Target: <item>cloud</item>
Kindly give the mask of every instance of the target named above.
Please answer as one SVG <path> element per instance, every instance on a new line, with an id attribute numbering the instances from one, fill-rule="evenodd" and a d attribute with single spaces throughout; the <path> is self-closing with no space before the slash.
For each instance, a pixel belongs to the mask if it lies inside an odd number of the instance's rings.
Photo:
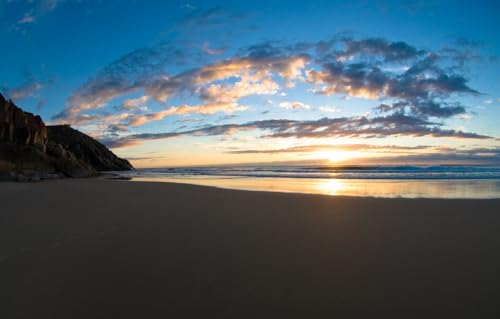
<path id="1" fill-rule="evenodd" d="M 351 97 L 357 97 L 376 100 L 391 100 L 391 102 L 384 102 L 386 110 L 388 105 L 393 104 L 390 110 L 423 117 L 436 117 L 447 118 L 466 112 L 466 107 L 445 101 L 451 97 L 463 94 L 476 95 L 480 93 L 470 87 L 467 80 L 461 71 L 462 64 L 450 67 L 450 62 L 456 60 L 456 56 L 450 54 L 451 51 L 434 52 L 426 50 L 418 49 L 404 42 L 393 42 L 378 38 L 370 38 L 358 40 L 348 36 L 341 36 L 330 41 L 322 50 L 322 54 L 316 57 L 315 61 L 321 67 L 308 69 L 306 73 L 307 79 L 313 86 L 312 92 L 324 95 L 341 94 Z M 453 48 L 455 54 L 462 53 L 466 54 L 463 48 Z M 464 58 L 464 62 L 472 60 L 472 56 Z"/>
<path id="2" fill-rule="evenodd" d="M 419 146 L 408 146 L 386 145 L 356 144 L 339 144 L 335 145 L 329 144 L 314 144 L 312 145 L 300 146 L 277 149 L 244 149 L 228 151 L 225 153 L 238 154 L 270 154 L 293 153 L 309 153 L 329 151 L 374 151 L 386 153 L 406 153 L 410 151 L 418 151 L 431 149 L 434 147 L 421 145 Z"/>
<path id="3" fill-rule="evenodd" d="M 36 23 L 39 18 L 55 10 L 64 0 L 32 0 L 21 3 L 26 9 L 25 13 L 17 20 L 13 28 L 19 31 L 25 31 L 25 26 Z M 9 1 L 9 3 L 13 1 Z"/>
<path id="4" fill-rule="evenodd" d="M 9 88 L 4 88 L 5 93 L 8 98 L 16 102 L 25 98 L 33 96 L 37 94 L 44 86 L 41 82 L 34 79 L 29 79 L 17 87 Z"/>
<path id="5" fill-rule="evenodd" d="M 390 105 L 388 104 L 381 104 L 377 107 L 375 109 L 381 112 L 396 112 L 411 113 L 417 115 L 417 116 L 428 117 L 448 118 L 457 115 L 466 115 L 466 111 L 465 107 L 458 103 L 451 104 L 446 102 L 439 103 L 435 101 L 431 100 L 420 100 L 416 100 L 411 102 L 403 101 L 396 102 Z"/>
<path id="6" fill-rule="evenodd" d="M 281 86 L 271 78 L 275 73 L 283 78 L 288 84 L 300 77 L 300 71 L 307 62 L 307 57 L 303 55 L 298 56 L 236 57 L 171 75 L 159 72 L 164 64 L 162 59 L 177 53 L 170 51 L 170 47 L 165 47 L 167 53 L 157 48 L 138 50 L 114 62 L 99 73 L 95 78 L 91 79 L 70 96 L 68 100 L 68 107 L 52 118 L 57 121 L 75 124 L 75 120 L 80 113 L 105 106 L 108 102 L 117 97 L 139 91 L 144 91 L 145 95 L 161 103 L 167 103 L 170 98 L 184 92 L 197 95 L 201 102 L 199 107 L 190 109 L 194 110 L 215 110 L 231 112 L 245 108 L 237 103 L 243 96 L 256 95 L 276 94 Z M 146 123 L 150 120 L 162 119 L 171 112 L 166 110 L 156 115 L 144 115 L 141 121 L 132 121 L 131 123 Z M 238 79 L 229 83 L 219 83 L 217 82 Z M 161 57 L 160 61 L 156 60 L 150 63 L 150 59 Z M 210 112 L 199 112 L 203 114 L 213 114 Z M 227 110 L 223 110 L 223 106 L 228 106 Z"/>
<path id="7" fill-rule="evenodd" d="M 73 123 L 73 118 L 79 113 L 101 107 L 113 99 L 137 91 L 144 88 L 149 79 L 154 78 L 161 79 L 166 76 L 163 71 L 164 67 L 170 63 L 182 64 L 186 56 L 185 52 L 167 43 L 161 43 L 154 46 L 137 49 L 123 56 L 106 66 L 72 93 L 68 99 L 66 108 L 62 111 L 54 116 L 53 119 L 62 122 Z"/>
<path id="8" fill-rule="evenodd" d="M 128 131 L 128 127 L 124 125 L 111 125 L 107 127 L 108 132 L 114 133 L 123 132 L 124 132 Z"/>
<path id="9" fill-rule="evenodd" d="M 340 109 L 334 106 L 320 106 L 319 109 L 320 111 L 328 113 L 336 113 L 341 111 Z"/>
<path id="10" fill-rule="evenodd" d="M 498 63 L 498 56 L 494 55 L 483 55 L 479 50 L 484 47 L 484 44 L 481 42 L 461 37 L 457 37 L 459 38 L 454 38 L 451 44 L 444 47 L 439 53 L 440 55 L 445 56 L 450 60 L 455 63 L 456 66 L 463 67 L 469 62 L 486 63 Z"/>
<path id="11" fill-rule="evenodd" d="M 12 100 L 17 103 L 19 103 L 23 100 L 29 98 L 36 103 L 36 108 L 37 112 L 41 111 L 46 104 L 46 99 L 42 96 L 41 91 L 45 88 L 49 86 L 53 83 L 53 79 L 46 79 L 36 78 L 30 73 L 28 72 L 24 75 L 25 79 L 20 85 L 11 87 L 4 86 L 0 86 L 0 89 L 7 98 Z"/>
<path id="12" fill-rule="evenodd" d="M 307 75 L 308 81 L 316 87 L 314 91 L 319 94 L 329 95 L 336 94 L 345 94 L 349 96 L 376 99 L 388 98 L 398 100 L 390 106 L 386 104 L 379 108 L 380 111 L 407 111 L 411 114 L 420 116 L 441 117 L 445 118 L 465 112 L 465 107 L 458 105 L 451 105 L 442 101 L 452 94 L 479 94 L 467 85 L 467 81 L 463 76 L 448 72 L 437 65 L 433 57 L 429 56 L 416 62 L 403 73 L 382 70 L 378 65 L 364 62 L 349 63 L 339 62 L 329 62 L 322 65 L 322 70 L 308 70 Z"/>
<path id="13" fill-rule="evenodd" d="M 162 119 L 168 116 L 177 115 L 185 115 L 194 113 L 207 115 L 208 114 L 213 114 L 219 112 L 223 112 L 230 113 L 243 110 L 245 107 L 237 104 L 229 102 L 230 103 L 213 103 L 198 105 L 186 105 L 175 107 L 171 107 L 165 110 L 153 113 L 146 114 L 140 115 L 133 115 L 128 118 L 128 125 L 133 126 L 140 126 L 152 121 L 157 121 Z"/>
<path id="14" fill-rule="evenodd" d="M 465 121 L 469 121 L 473 119 L 473 115 L 467 113 L 465 114 L 461 114 L 457 115 L 457 118 Z"/>
<path id="15" fill-rule="evenodd" d="M 291 101 L 287 101 L 279 103 L 279 107 L 287 109 L 310 109 L 310 105 L 302 103 L 302 102 L 295 101 L 289 102 Z"/>
<path id="16" fill-rule="evenodd" d="M 33 12 L 27 12 L 22 18 L 17 21 L 18 24 L 27 24 L 35 22 L 35 18 L 32 13 Z"/>
<path id="17" fill-rule="evenodd" d="M 192 12 L 184 17 L 181 22 L 183 26 L 192 28 L 195 27 L 202 27 L 207 25 L 220 24 L 226 19 L 232 16 L 220 7 L 204 9 L 197 9 L 191 6 Z"/>
<path id="18" fill-rule="evenodd" d="M 383 157 L 379 158 L 365 159 L 362 162 L 369 163 L 372 161 L 378 163 L 397 164 L 402 162 L 406 163 L 425 164 L 447 164 L 478 165 L 500 165 L 500 147 L 492 147 L 490 148 L 474 148 L 470 149 L 452 148 L 436 148 L 431 152 L 424 152 L 420 154 L 407 154 L 400 156 Z"/>
<path id="19" fill-rule="evenodd" d="M 93 114 L 78 114 L 72 118 L 72 125 L 76 125 L 80 127 L 84 127 L 87 129 L 86 132 L 93 136 L 97 136 L 101 133 L 92 132 L 88 132 L 88 128 L 100 127 L 107 126 L 105 127 L 114 126 L 123 126 L 126 122 L 133 114 L 129 113 L 111 113 L 104 111 Z M 57 121 L 52 121 L 54 122 L 48 123 L 52 125 L 62 123 Z"/>
<path id="20" fill-rule="evenodd" d="M 475 48 L 479 47 L 483 45 L 482 42 L 475 40 L 463 37 L 457 37 L 454 39 L 454 43 L 459 46 L 462 47 Z"/>
<path id="21" fill-rule="evenodd" d="M 194 10 L 198 8 L 196 6 L 189 3 L 184 3 L 186 4 L 181 5 L 181 9 L 182 8 L 193 10 Z"/>
<path id="22" fill-rule="evenodd" d="M 108 70 L 101 75 L 85 84 L 69 100 L 69 113 L 77 113 L 83 110 L 96 108 L 118 96 L 143 89 L 146 94 L 161 102 L 165 102 L 174 95 L 187 90 L 192 93 L 202 92 L 201 99 L 212 99 L 215 95 L 210 93 L 211 89 L 219 94 L 232 95 L 236 97 L 245 96 L 241 90 L 246 89 L 256 93 L 263 92 L 275 92 L 279 87 L 269 78 L 269 72 L 274 71 L 283 73 L 288 79 L 292 80 L 297 68 L 296 64 L 297 59 L 284 57 L 262 61 L 246 58 L 238 58 L 208 65 L 171 76 L 164 74 L 156 76 L 150 73 L 148 79 L 141 78 L 131 81 L 121 74 L 116 75 Z M 233 85 L 221 85 L 215 84 L 207 87 L 211 82 L 228 79 L 232 77 L 238 77 L 243 80 Z"/>
<path id="23" fill-rule="evenodd" d="M 363 137 L 368 138 L 392 136 L 423 136 L 446 137 L 473 138 L 487 138 L 489 137 L 476 134 L 453 130 L 443 129 L 441 124 L 427 121 L 420 118 L 401 114 L 391 114 L 391 115 L 375 117 L 370 118 L 365 116 L 334 118 L 323 118 L 318 120 L 306 121 L 297 121 L 289 122 L 271 129 L 272 133 L 266 136 L 273 137 L 317 138 L 334 137 Z"/>
<path id="24" fill-rule="evenodd" d="M 209 126 L 201 128 L 179 132 L 151 133 L 135 134 L 119 138 L 102 138 L 103 143 L 114 148 L 129 146 L 139 144 L 149 140 L 154 140 L 188 136 L 205 136 L 228 135 L 243 131 L 259 130 L 264 132 L 260 137 L 273 138 L 321 138 L 344 137 L 356 137 L 369 138 L 393 136 L 424 136 L 481 139 L 490 139 L 491 137 L 468 132 L 441 128 L 441 124 L 426 121 L 419 118 L 400 114 L 370 118 L 364 117 L 323 118 L 318 120 L 305 121 L 289 120 L 284 119 L 255 121 L 242 124 L 229 124 Z"/>
<path id="25" fill-rule="evenodd" d="M 224 53 L 224 49 L 222 48 L 210 48 L 209 44 L 208 42 L 204 42 L 202 46 L 202 51 L 210 55 L 220 55 Z"/>
<path id="26" fill-rule="evenodd" d="M 382 58 L 384 62 L 397 62 L 404 61 L 422 56 L 426 53 L 424 50 L 420 50 L 402 41 L 393 42 L 380 38 L 371 38 L 358 40 L 346 37 L 343 40 L 344 48 L 336 56 L 337 60 L 350 60 L 357 56 L 377 56 Z"/>
<path id="27" fill-rule="evenodd" d="M 245 71 L 240 71 L 238 75 L 234 75 L 234 77 L 239 77 L 238 81 L 232 84 L 210 84 L 207 86 L 203 86 L 199 89 L 200 97 L 203 101 L 216 102 L 236 102 L 243 97 L 253 95 L 269 95 L 276 94 L 280 86 L 270 77 L 266 70 L 263 74 L 247 73 L 241 73 Z M 220 77 L 216 75 L 214 81 L 232 76 L 230 75 L 222 75 Z M 213 72 L 218 73 L 214 69 L 209 72 Z"/>
<path id="28" fill-rule="evenodd" d="M 222 29 L 223 33 L 221 32 L 219 39 L 232 34 L 238 29 L 242 28 L 242 25 L 247 15 L 244 13 L 234 11 L 218 6 L 217 7 L 205 8 L 190 6 L 188 14 L 181 19 L 175 31 L 182 34 L 188 33 L 192 36 L 199 32 L 206 32 L 208 28 L 211 31 Z"/>
<path id="29" fill-rule="evenodd" d="M 124 110 L 132 110 L 137 109 L 144 106 L 148 101 L 150 98 L 149 96 L 145 95 L 138 98 L 133 99 L 129 99 L 125 100 L 122 106 Z"/>
<path id="30" fill-rule="evenodd" d="M 186 51 L 171 43 L 164 43 L 130 52 L 107 66 L 72 93 L 68 99 L 66 108 L 54 117 L 55 121 L 73 124 L 100 122 L 111 119 L 115 121 L 103 124 L 136 127 L 171 116 L 191 114 L 211 115 L 218 112 L 229 113 L 245 110 L 244 97 L 279 94 L 284 87 L 292 88 L 323 95 L 335 94 L 346 97 L 356 97 L 374 100 L 375 117 L 358 117 L 317 120 L 327 123 L 322 127 L 310 124 L 314 129 L 309 131 L 304 123 L 289 124 L 297 130 L 274 130 L 258 127 L 253 129 L 269 130 L 272 137 L 289 137 L 352 136 L 424 135 L 481 138 L 481 135 L 446 129 L 438 120 L 467 115 L 467 107 L 453 100 L 459 95 L 478 95 L 478 91 L 469 86 L 468 80 L 460 69 L 454 66 L 450 67 L 450 57 L 441 53 L 419 49 L 405 42 L 374 38 L 356 39 L 343 33 L 326 40 L 316 42 L 287 44 L 280 42 L 267 41 L 236 50 L 234 55 L 223 59 L 214 55 L 208 63 L 193 63 L 193 52 Z M 196 10 L 183 23 L 195 25 L 216 21 L 224 14 L 218 9 Z M 290 109 L 307 108 L 312 106 L 296 101 L 283 101 L 279 106 Z M 119 98 L 126 99 L 113 110 L 124 113 L 113 117 L 106 113 L 112 101 Z M 337 112 L 336 108 L 322 107 L 318 110 L 325 112 Z M 155 103 L 154 108 L 160 110 L 152 111 L 148 103 Z M 188 104 L 181 101 L 187 97 L 193 101 Z M 133 94 L 140 94 L 140 98 L 129 98 Z M 98 119 L 97 113 L 102 114 L 102 119 Z"/>

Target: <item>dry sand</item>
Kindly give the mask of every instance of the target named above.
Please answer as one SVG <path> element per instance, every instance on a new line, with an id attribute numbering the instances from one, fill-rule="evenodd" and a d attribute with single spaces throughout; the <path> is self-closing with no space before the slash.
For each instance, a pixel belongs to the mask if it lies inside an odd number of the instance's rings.
<path id="1" fill-rule="evenodd" d="M 500 200 L 431 200 L 348 198 L 293 194 L 235 191 L 179 184 L 149 183 L 89 179 L 85 180 L 63 180 L 32 184 L 0 183 L 0 318 L 343 318 L 500 318 Z"/>

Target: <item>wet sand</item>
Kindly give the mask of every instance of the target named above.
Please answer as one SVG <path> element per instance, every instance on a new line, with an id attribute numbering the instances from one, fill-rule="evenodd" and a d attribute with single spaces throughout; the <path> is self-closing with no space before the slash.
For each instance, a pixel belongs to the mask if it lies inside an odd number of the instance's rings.
<path id="1" fill-rule="evenodd" d="M 381 199 L 238 191 L 179 184 L 88 179 L 51 181 L 31 184 L 0 183 L 0 318 L 344 318 L 499 318 L 500 312 L 500 200 Z"/>

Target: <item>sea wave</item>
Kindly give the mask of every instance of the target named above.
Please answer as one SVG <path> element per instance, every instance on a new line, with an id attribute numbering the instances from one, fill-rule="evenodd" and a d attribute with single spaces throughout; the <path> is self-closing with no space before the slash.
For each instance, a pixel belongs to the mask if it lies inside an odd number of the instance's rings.
<path id="1" fill-rule="evenodd" d="M 173 168 L 159 168 L 139 169 L 126 173 L 129 177 L 201 177 L 205 176 L 210 177 L 242 177 L 265 178 L 325 178 L 348 179 L 401 179 L 405 180 L 436 179 L 500 179 L 500 167 L 486 166 L 341 166 L 335 167 L 319 166 L 239 166 L 237 167 L 195 167 Z"/>

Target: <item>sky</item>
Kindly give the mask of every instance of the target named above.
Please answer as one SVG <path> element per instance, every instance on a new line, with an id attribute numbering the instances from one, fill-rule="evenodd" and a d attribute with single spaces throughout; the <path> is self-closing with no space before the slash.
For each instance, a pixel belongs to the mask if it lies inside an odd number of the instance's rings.
<path id="1" fill-rule="evenodd" d="M 47 124 L 69 124 L 101 141 L 118 155 L 130 160 L 135 167 L 161 167 L 259 163 L 323 163 L 335 165 L 354 164 L 500 164 L 500 44 L 498 15 L 500 5 L 498 1 L 207 1 L 57 0 L 0 0 L 0 62 L 0 92 L 25 110 L 41 115 Z"/>

